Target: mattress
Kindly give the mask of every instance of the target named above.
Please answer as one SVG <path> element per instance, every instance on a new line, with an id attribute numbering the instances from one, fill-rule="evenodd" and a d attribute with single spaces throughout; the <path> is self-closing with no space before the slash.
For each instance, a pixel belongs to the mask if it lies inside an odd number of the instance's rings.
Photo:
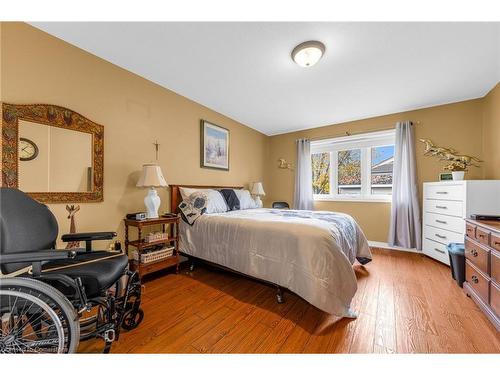
<path id="1" fill-rule="evenodd" d="M 277 284 L 290 290 L 321 310 L 337 316 L 350 316 L 350 302 L 357 291 L 357 280 L 352 266 L 356 260 L 364 264 L 370 261 L 372 257 L 367 241 L 361 229 L 351 216 L 340 213 L 325 211 L 284 210 L 260 208 L 202 215 L 192 226 L 181 221 L 180 232 L 180 252 L 221 265 L 244 274 Z"/>

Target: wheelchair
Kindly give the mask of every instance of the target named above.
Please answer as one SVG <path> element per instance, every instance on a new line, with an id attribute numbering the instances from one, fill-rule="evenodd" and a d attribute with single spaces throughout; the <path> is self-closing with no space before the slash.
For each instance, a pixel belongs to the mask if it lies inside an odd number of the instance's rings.
<path id="1" fill-rule="evenodd" d="M 67 234 L 60 237 L 63 242 L 81 241 L 86 243 L 85 249 L 55 250 L 58 227 L 55 217 L 45 205 L 39 203 L 17 189 L 1 188 L 0 195 L 0 353 L 72 353 L 77 351 L 80 341 L 98 337 L 104 340 L 103 352 L 108 353 L 113 342 L 119 339 L 120 329 L 130 330 L 135 328 L 143 321 L 144 314 L 141 308 L 141 287 L 139 275 L 128 270 L 128 256 L 120 251 L 92 251 L 92 240 L 109 240 L 117 235 L 113 232 L 102 232 Z"/>

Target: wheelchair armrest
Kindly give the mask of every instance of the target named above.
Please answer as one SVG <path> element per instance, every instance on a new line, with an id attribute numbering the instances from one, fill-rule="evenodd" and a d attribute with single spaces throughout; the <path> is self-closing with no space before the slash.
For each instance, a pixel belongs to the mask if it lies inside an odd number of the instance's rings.
<path id="1" fill-rule="evenodd" d="M 31 251 L 9 254 L 2 254 L 0 257 L 1 261 L 0 263 L 6 264 L 13 263 L 28 263 L 45 261 L 66 259 L 69 258 L 73 258 L 77 253 L 73 250 L 41 250 L 37 251 Z"/>
<path id="2" fill-rule="evenodd" d="M 112 239 L 117 236 L 116 232 L 88 232 L 86 233 L 76 233 L 66 234 L 62 235 L 61 239 L 63 242 L 82 241 L 106 240 Z"/>

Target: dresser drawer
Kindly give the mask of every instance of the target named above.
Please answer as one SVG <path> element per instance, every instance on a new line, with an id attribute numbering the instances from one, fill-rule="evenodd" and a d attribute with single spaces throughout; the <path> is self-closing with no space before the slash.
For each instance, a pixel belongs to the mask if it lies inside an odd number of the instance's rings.
<path id="1" fill-rule="evenodd" d="M 490 284 L 490 304 L 492 308 L 496 315 L 500 317 L 500 286 L 496 285 L 493 281 Z"/>
<path id="2" fill-rule="evenodd" d="M 427 212 L 442 214 L 463 218 L 463 203 L 458 201 L 452 201 L 436 200 L 426 199 L 424 203 L 424 211 Z"/>
<path id="3" fill-rule="evenodd" d="M 483 243 L 481 244 L 489 245 L 490 239 L 490 232 L 480 227 L 477 227 L 475 237 L 478 242 Z"/>
<path id="4" fill-rule="evenodd" d="M 436 241 L 446 245 L 450 243 L 464 243 L 464 236 L 461 234 L 443 229 L 434 227 L 425 224 L 424 231 L 424 237 L 428 239 Z"/>
<path id="5" fill-rule="evenodd" d="M 476 228 L 476 226 L 472 224 L 468 223 L 466 223 L 466 232 L 467 236 L 471 238 L 475 238 Z"/>
<path id="6" fill-rule="evenodd" d="M 462 201 L 464 198 L 464 185 L 425 185 L 425 199 L 453 200 Z"/>
<path id="7" fill-rule="evenodd" d="M 465 233 L 465 223 L 463 219 L 459 217 L 455 217 L 443 215 L 432 213 L 424 213 L 424 224 L 434 226 L 439 228 L 456 232 L 462 235 Z"/>
<path id="8" fill-rule="evenodd" d="M 469 284 L 479 295 L 484 302 L 487 303 L 489 302 L 489 281 L 487 277 L 483 273 L 478 270 L 474 266 L 471 262 L 467 260 L 466 263 L 466 280 Z"/>
<path id="9" fill-rule="evenodd" d="M 490 246 L 495 249 L 499 251 L 500 251 L 500 234 L 496 233 L 491 233 L 490 240 Z"/>
<path id="10" fill-rule="evenodd" d="M 450 264 L 449 257 L 446 245 L 426 238 L 424 238 L 423 245 L 423 253 L 439 261 L 448 265 Z"/>
<path id="11" fill-rule="evenodd" d="M 465 254 L 466 258 L 470 261 L 480 270 L 486 274 L 489 274 L 489 249 L 473 241 L 466 237 L 465 242 Z"/>
<path id="12" fill-rule="evenodd" d="M 491 278 L 495 280 L 496 282 L 500 284 L 500 252 L 498 252 L 494 250 L 492 250 L 490 254 Z"/>

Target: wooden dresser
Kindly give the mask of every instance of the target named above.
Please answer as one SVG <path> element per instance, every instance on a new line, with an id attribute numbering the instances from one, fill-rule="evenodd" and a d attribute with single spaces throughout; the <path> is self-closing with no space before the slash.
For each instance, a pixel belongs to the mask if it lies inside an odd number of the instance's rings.
<path id="1" fill-rule="evenodd" d="M 465 180 L 463 181 L 448 181 L 424 183 L 423 194 L 423 223 L 422 238 L 423 253 L 439 261 L 449 265 L 449 257 L 446 245 L 452 242 L 464 243 L 465 227 L 464 219 L 470 217 L 471 214 L 480 214 L 491 215 L 500 214 L 500 180 Z"/>
<path id="2" fill-rule="evenodd" d="M 497 330 L 500 330 L 500 221 L 479 221 L 466 219 L 465 255 L 466 257 L 466 281 L 463 286 L 464 290 L 477 304 L 495 326 Z"/>

